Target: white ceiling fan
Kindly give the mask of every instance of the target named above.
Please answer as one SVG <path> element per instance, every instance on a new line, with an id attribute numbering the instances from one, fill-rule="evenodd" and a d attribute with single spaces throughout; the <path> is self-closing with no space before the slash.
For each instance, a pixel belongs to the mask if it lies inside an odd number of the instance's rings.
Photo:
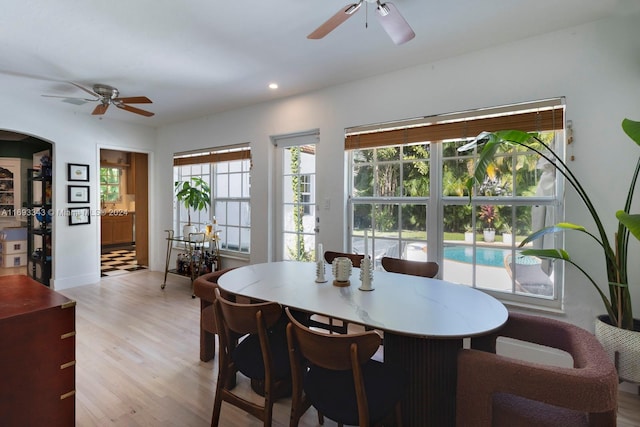
<path id="1" fill-rule="evenodd" d="M 153 103 L 150 99 L 145 96 L 125 97 L 120 97 L 118 89 L 108 85 L 102 84 L 94 84 L 92 90 L 73 82 L 67 82 L 86 92 L 94 97 L 93 99 L 64 97 L 66 96 L 44 95 L 41 96 L 70 99 L 76 99 L 89 102 L 99 102 L 92 112 L 92 115 L 104 115 L 110 105 L 114 105 L 118 108 L 137 114 L 149 117 L 153 116 L 154 113 L 127 104 Z"/>
<path id="2" fill-rule="evenodd" d="M 407 42 L 415 37 L 415 33 L 397 9 L 392 3 L 383 3 L 379 0 L 360 0 L 356 3 L 350 4 L 344 7 L 315 30 L 306 37 L 309 39 L 320 39 L 324 37 L 357 12 L 361 7 L 363 3 L 370 3 L 376 5 L 377 17 L 381 25 L 396 45 L 400 45 Z"/>

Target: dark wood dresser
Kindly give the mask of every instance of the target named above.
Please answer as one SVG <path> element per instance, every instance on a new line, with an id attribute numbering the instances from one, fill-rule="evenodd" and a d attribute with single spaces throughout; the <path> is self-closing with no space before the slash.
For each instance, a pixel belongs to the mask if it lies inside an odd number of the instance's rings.
<path id="1" fill-rule="evenodd" d="M 75 426 L 75 302 L 26 276 L 0 276 L 0 425 L 5 426 Z"/>

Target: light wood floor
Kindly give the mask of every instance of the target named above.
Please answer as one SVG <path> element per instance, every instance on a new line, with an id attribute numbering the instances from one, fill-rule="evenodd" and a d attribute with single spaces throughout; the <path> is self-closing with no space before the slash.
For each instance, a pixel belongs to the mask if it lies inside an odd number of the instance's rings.
<path id="1" fill-rule="evenodd" d="M 209 425 L 211 414 L 217 370 L 217 359 L 206 363 L 199 361 L 199 299 L 191 299 L 191 291 L 188 281 L 176 276 L 169 276 L 165 290 L 159 289 L 164 275 L 157 272 L 141 271 L 119 276 L 103 278 L 100 283 L 65 290 L 60 292 L 76 302 L 77 357 L 76 374 L 77 398 L 76 425 L 81 427 L 98 426 L 159 426 L 192 427 Z M 640 396 L 621 391 L 618 427 L 640 426 Z M 241 427 L 261 426 L 260 422 L 224 402 L 220 426 Z M 288 426 L 290 400 L 282 400 L 275 405 L 274 426 Z M 299 426 L 318 426 L 316 413 L 312 407 L 303 418 Z M 247 395 L 251 395 L 246 381 L 241 381 L 240 385 Z M 325 426 L 336 426 L 329 420 L 325 420 Z"/>

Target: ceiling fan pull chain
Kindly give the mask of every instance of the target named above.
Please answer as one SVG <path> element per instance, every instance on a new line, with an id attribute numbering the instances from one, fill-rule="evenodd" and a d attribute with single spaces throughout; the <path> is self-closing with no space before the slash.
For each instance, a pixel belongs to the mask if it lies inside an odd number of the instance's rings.
<path id="1" fill-rule="evenodd" d="M 369 1 L 365 2 L 365 29 L 368 29 L 368 7 Z"/>

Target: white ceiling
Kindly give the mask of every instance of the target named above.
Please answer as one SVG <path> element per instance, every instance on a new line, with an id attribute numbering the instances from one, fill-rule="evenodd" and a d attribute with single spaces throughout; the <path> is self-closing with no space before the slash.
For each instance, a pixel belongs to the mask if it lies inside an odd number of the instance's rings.
<path id="1" fill-rule="evenodd" d="M 599 19 L 614 13 L 623 13 L 634 0 L 399 0 L 393 2 L 416 33 L 416 38 L 401 46 L 394 45 L 376 20 L 374 7 L 362 8 L 352 17 L 322 40 L 307 40 L 307 35 L 351 0 L 274 0 L 268 1 L 168 0 L 8 0 L 1 6 L 0 18 L 0 96 L 6 100 L 19 97 L 40 105 L 87 115 L 87 120 L 98 120 L 90 115 L 96 103 L 75 105 L 60 98 L 41 97 L 42 94 L 85 98 L 85 93 L 67 82 L 71 81 L 90 87 L 96 82 L 118 87 L 122 96 L 148 96 L 154 104 L 136 106 L 155 112 L 155 117 L 148 118 L 111 107 L 103 118 L 156 126 L 310 91 L 468 52 Z M 268 90 L 267 85 L 273 81 L 281 85 L 277 91 Z"/>

